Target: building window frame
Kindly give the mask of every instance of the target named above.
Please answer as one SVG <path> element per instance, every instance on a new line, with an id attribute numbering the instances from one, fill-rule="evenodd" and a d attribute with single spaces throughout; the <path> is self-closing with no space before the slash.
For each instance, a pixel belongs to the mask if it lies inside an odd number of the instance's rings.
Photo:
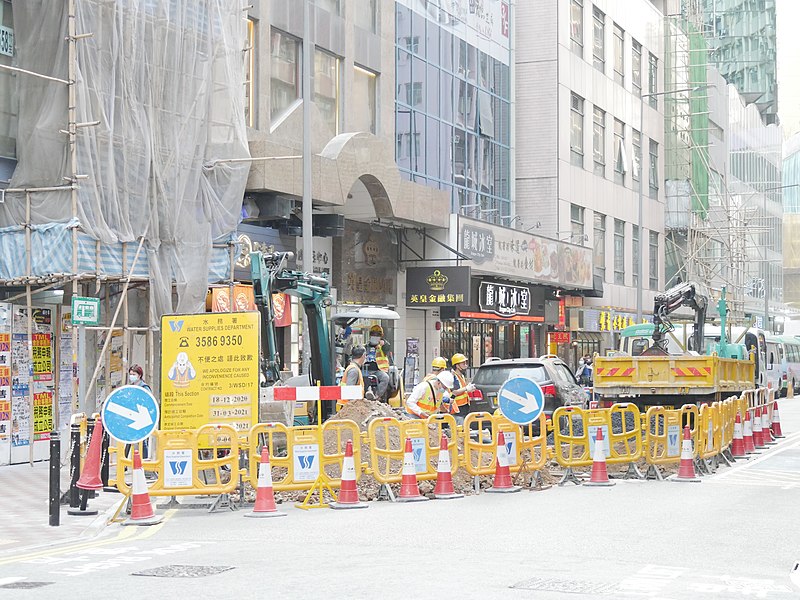
<path id="1" fill-rule="evenodd" d="M 649 231 L 649 286 L 651 291 L 658 291 L 659 287 L 659 274 L 658 270 L 659 264 L 659 233 L 656 231 Z"/>
<path id="2" fill-rule="evenodd" d="M 659 187 L 658 174 L 658 144 L 655 140 L 649 139 L 649 187 L 650 197 L 657 200 Z"/>
<path id="3" fill-rule="evenodd" d="M 632 39 L 632 74 L 631 78 L 632 86 L 632 90 L 635 95 L 641 96 L 642 92 L 642 80 L 641 76 L 642 60 L 642 45 L 634 39 Z"/>
<path id="4" fill-rule="evenodd" d="M 625 253 L 624 248 L 625 232 L 625 222 L 615 218 L 614 221 L 614 283 L 618 285 L 625 285 Z"/>
<path id="5" fill-rule="evenodd" d="M 652 108 L 657 109 L 658 107 L 658 97 L 653 94 L 658 94 L 658 58 L 653 54 L 649 52 L 648 63 L 648 103 Z"/>
<path id="6" fill-rule="evenodd" d="M 584 141 L 583 137 L 585 116 L 584 112 L 585 100 L 573 92 L 571 95 L 570 120 L 570 144 L 571 164 L 582 167 L 584 166 Z"/>
<path id="7" fill-rule="evenodd" d="M 593 153 L 594 173 L 605 178 L 605 138 L 606 134 L 605 130 L 606 112 L 595 105 L 593 109 Z"/>
<path id="8" fill-rule="evenodd" d="M 584 21 L 584 7 L 583 0 L 570 0 L 570 28 L 571 48 L 574 53 L 583 59 L 584 45 L 583 31 Z"/>
<path id="9" fill-rule="evenodd" d="M 632 233 L 631 237 L 632 245 L 632 286 L 639 286 L 639 252 L 640 248 L 639 244 L 640 228 L 637 224 L 632 224 Z"/>
<path id="10" fill-rule="evenodd" d="M 274 123 L 288 113 L 295 104 L 301 100 L 303 92 L 302 87 L 302 40 L 275 27 L 270 28 L 270 66 L 271 70 L 270 95 L 270 121 Z M 279 65 L 276 59 L 284 55 L 286 48 L 280 43 L 286 40 L 291 41 L 294 45 L 294 74 L 294 99 L 276 110 L 276 91 L 279 87 L 275 85 L 276 71 Z M 292 61 L 286 60 L 287 65 Z"/>
<path id="11" fill-rule="evenodd" d="M 255 86 L 256 80 L 256 58 L 257 54 L 256 43 L 257 21 L 253 18 L 248 16 L 247 21 L 246 71 L 244 86 L 245 88 L 245 122 L 248 127 L 256 127 L 256 106 L 255 102 L 256 94 Z"/>
<path id="12" fill-rule="evenodd" d="M 625 124 L 621 121 L 614 118 L 614 174 L 615 182 L 621 185 L 625 185 L 625 176 L 628 169 L 627 162 L 627 153 L 625 147 Z"/>
<path id="13" fill-rule="evenodd" d="M 642 155 L 642 137 L 640 131 L 632 129 L 632 146 L 633 150 L 632 173 L 633 187 L 635 191 L 638 191 L 641 181 Z"/>
<path id="14" fill-rule="evenodd" d="M 613 25 L 614 49 L 614 63 L 613 67 L 614 73 L 614 81 L 624 87 L 625 83 L 625 71 L 624 48 L 624 44 L 625 32 L 620 26 L 615 23 Z"/>
<path id="15" fill-rule="evenodd" d="M 605 281 L 606 269 L 606 251 L 605 247 L 606 241 L 606 215 L 596 212 L 594 214 L 594 228 L 593 259 L 594 273 L 599 276 Z"/>
<path id="16" fill-rule="evenodd" d="M 378 118 L 378 81 L 379 75 L 373 71 L 354 63 L 354 89 L 356 86 L 356 80 L 359 75 L 367 77 L 367 85 L 370 102 L 370 113 L 368 119 L 369 122 L 366 131 L 373 134 L 377 134 Z"/>
<path id="17" fill-rule="evenodd" d="M 314 102 L 317 107 L 325 107 L 330 96 L 323 96 L 318 93 L 318 83 L 321 79 L 322 74 L 318 68 L 318 57 L 324 57 L 332 61 L 333 69 L 332 77 L 331 75 L 334 96 L 333 97 L 333 123 L 328 123 L 333 125 L 333 135 L 335 136 L 341 133 L 342 97 L 341 93 L 342 85 L 341 87 L 342 66 L 343 62 L 342 58 L 320 47 L 316 47 L 314 54 L 314 80 L 312 85 L 313 91 Z M 325 110 L 321 108 L 320 108 L 324 118 Z"/>
<path id="18" fill-rule="evenodd" d="M 595 6 L 593 8 L 593 66 L 602 72 L 605 72 L 605 14 Z"/>
<path id="19" fill-rule="evenodd" d="M 570 207 L 570 237 L 569 241 L 573 243 L 583 243 L 585 235 L 585 208 L 579 205 L 571 204 Z"/>

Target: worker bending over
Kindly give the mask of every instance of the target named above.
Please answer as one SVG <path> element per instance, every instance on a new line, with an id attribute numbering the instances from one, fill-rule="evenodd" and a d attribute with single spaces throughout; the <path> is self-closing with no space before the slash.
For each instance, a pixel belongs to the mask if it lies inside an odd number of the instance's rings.
<path id="1" fill-rule="evenodd" d="M 454 377 L 449 371 L 441 371 L 435 379 L 421 382 L 415 386 L 406 401 L 406 410 L 411 417 L 425 419 L 438 412 L 450 413 L 451 400 L 450 391 L 454 385 Z"/>

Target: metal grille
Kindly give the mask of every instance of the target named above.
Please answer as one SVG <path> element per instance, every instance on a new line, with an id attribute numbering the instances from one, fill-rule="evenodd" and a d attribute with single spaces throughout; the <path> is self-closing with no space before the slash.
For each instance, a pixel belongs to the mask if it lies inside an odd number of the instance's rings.
<path id="1" fill-rule="evenodd" d="M 613 594 L 619 591 L 617 584 L 588 581 L 582 581 L 548 578 L 533 578 L 509 586 L 514 589 L 520 589 L 540 591 L 547 591 L 582 594 Z"/>
<path id="2" fill-rule="evenodd" d="M 236 568 L 231 566 L 168 565 L 132 573 L 132 575 L 141 576 L 179 578 L 188 578 L 201 577 L 218 574 Z"/>

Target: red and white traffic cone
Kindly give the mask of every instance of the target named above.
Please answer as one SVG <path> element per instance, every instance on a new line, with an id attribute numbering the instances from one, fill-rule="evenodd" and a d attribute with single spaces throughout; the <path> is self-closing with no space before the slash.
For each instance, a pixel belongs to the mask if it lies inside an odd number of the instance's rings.
<path id="1" fill-rule="evenodd" d="M 451 466 L 450 455 L 448 447 L 448 439 L 443 432 L 441 437 L 439 454 L 437 466 L 437 478 L 434 490 L 434 499 L 449 499 L 464 498 L 463 494 L 456 493 L 453 486 Z"/>
<path id="2" fill-rule="evenodd" d="M 583 484 L 589 486 L 612 486 L 617 483 L 609 480 L 607 469 L 605 453 L 605 442 L 602 428 L 598 428 L 594 448 L 593 462 L 590 481 Z"/>
<path id="3" fill-rule="evenodd" d="M 761 406 L 755 408 L 755 414 L 753 420 L 753 439 L 754 445 L 756 449 L 762 449 L 766 447 L 764 441 L 762 431 L 762 427 Z"/>
<path id="4" fill-rule="evenodd" d="M 347 440 L 345 452 L 342 467 L 341 485 L 337 501 L 330 504 L 331 508 L 338 509 L 368 508 L 368 504 L 360 501 L 358 494 L 356 473 L 353 454 L 353 445 L 352 440 Z"/>
<path id="5" fill-rule="evenodd" d="M 744 431 L 743 436 L 745 451 L 748 455 L 756 452 L 753 438 L 752 425 L 749 409 L 745 409 Z"/>
<path id="6" fill-rule="evenodd" d="M 776 438 L 782 438 L 786 437 L 782 433 L 779 412 L 777 400 L 774 405 L 772 423 L 771 427 L 772 431 L 772 435 Z"/>
<path id="7" fill-rule="evenodd" d="M 79 507 L 67 509 L 67 513 L 72 516 L 93 516 L 98 514 L 97 510 L 88 508 L 89 491 L 103 489 L 101 477 L 102 447 L 103 429 L 101 421 L 98 417 L 92 434 L 80 478 L 76 483 L 76 487 L 83 490 L 80 494 L 80 503 Z"/>
<path id="8" fill-rule="evenodd" d="M 695 471 L 693 456 L 693 449 L 690 430 L 688 425 L 684 427 L 684 436 L 682 444 L 682 449 L 679 469 L 677 475 L 670 476 L 669 480 L 673 481 L 688 482 L 701 482 Z"/>
<path id="9" fill-rule="evenodd" d="M 163 519 L 163 515 L 155 515 L 150 498 L 138 448 L 134 446 L 133 453 L 132 496 L 132 503 L 130 516 L 127 520 L 123 522 L 123 525 L 152 525 L 160 523 Z"/>
<path id="10" fill-rule="evenodd" d="M 262 446 L 258 475 L 255 505 L 252 512 L 245 514 L 246 517 L 259 518 L 279 517 L 286 516 L 285 512 L 278 511 L 274 496 L 273 484 L 268 446 Z"/>
<path id="11" fill-rule="evenodd" d="M 505 445 L 505 438 L 503 432 L 499 431 L 496 452 L 496 467 L 495 476 L 492 487 L 486 490 L 488 493 L 511 493 L 520 491 L 522 487 L 513 485 L 510 472 L 508 451 Z"/>
<path id="12" fill-rule="evenodd" d="M 416 466 L 413 455 L 413 451 L 411 439 L 407 437 L 405 441 L 404 459 L 403 464 L 401 486 L 399 495 L 397 499 L 398 502 L 415 502 L 428 500 L 428 498 L 420 494 L 416 474 Z"/>
<path id="13" fill-rule="evenodd" d="M 769 415 L 769 408 L 765 405 L 762 412 L 762 440 L 765 445 L 771 445 L 777 442 L 773 440 L 771 428 L 771 423 Z"/>
<path id="14" fill-rule="evenodd" d="M 742 458 L 746 457 L 745 447 L 742 429 L 741 417 L 739 413 L 737 412 L 735 420 L 731 453 L 734 458 Z"/>

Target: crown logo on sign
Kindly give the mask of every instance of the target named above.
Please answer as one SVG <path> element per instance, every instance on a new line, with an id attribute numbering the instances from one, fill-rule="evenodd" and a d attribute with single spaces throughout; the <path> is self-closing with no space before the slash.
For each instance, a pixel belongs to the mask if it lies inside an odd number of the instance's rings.
<path id="1" fill-rule="evenodd" d="M 431 291 L 443 291 L 448 281 L 448 277 L 444 275 L 437 269 L 431 275 L 426 278 L 426 280 Z"/>

